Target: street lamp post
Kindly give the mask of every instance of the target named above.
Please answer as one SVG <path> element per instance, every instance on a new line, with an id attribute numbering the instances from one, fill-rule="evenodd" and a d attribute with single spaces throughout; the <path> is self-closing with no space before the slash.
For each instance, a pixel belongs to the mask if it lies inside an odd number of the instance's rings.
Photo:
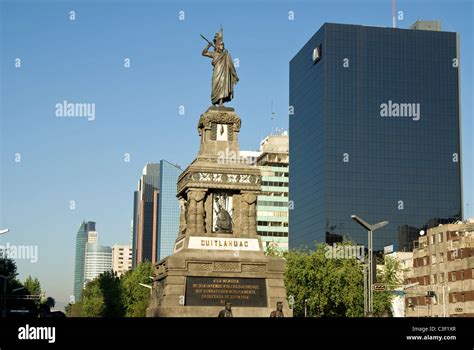
<path id="1" fill-rule="evenodd" d="M 363 264 L 363 270 L 364 288 L 364 315 L 366 315 L 368 311 L 368 307 L 367 292 L 367 264 Z"/>
<path id="2" fill-rule="evenodd" d="M 6 297 L 7 289 L 7 283 L 8 279 L 12 278 L 14 276 L 10 276 L 0 275 L 0 279 L 1 277 L 3 280 L 4 288 L 4 295 L 3 302 L 2 317 L 5 318 L 6 316 L 6 303 L 7 295 Z M 0 236 L 9 232 L 9 229 L 1 229 L 0 232 Z M 6 252 L 2 252 L 2 258 L 5 258 L 6 260 Z"/>
<path id="3" fill-rule="evenodd" d="M 358 223 L 368 231 L 368 263 L 369 267 L 368 276 L 368 313 L 373 313 L 373 275 L 374 271 L 373 252 L 373 232 L 378 229 L 388 224 L 388 221 L 379 222 L 379 223 L 371 225 L 356 215 L 351 215 L 351 218 Z"/>
<path id="4" fill-rule="evenodd" d="M 14 278 L 11 276 L 0 275 L 0 279 L 1 277 L 3 280 L 4 287 L 3 290 L 4 294 L 3 298 L 3 302 L 2 317 L 5 318 L 6 318 L 7 314 L 6 310 L 7 292 L 7 285 L 8 279 Z"/>
<path id="5" fill-rule="evenodd" d="M 1 235 L 5 234 L 9 232 L 9 229 L 0 229 L 0 235 Z M 2 254 L 1 258 L 6 258 L 6 252 L 1 251 L 3 252 L 1 252 Z"/>

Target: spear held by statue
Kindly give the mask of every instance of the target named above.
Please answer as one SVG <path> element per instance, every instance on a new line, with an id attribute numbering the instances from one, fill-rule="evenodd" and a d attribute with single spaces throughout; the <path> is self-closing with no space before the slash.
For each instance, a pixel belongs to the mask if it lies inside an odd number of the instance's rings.
<path id="1" fill-rule="evenodd" d="M 213 43 L 211 42 L 205 37 L 201 34 L 200 35 L 206 42 L 207 40 L 207 43 L 215 49 L 215 47 Z"/>

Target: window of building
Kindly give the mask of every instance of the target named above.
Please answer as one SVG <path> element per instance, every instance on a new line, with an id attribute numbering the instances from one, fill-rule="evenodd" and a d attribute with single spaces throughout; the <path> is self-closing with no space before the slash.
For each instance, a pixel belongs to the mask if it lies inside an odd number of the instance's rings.
<path id="1" fill-rule="evenodd" d="M 436 264 L 436 256 L 437 255 L 433 254 L 431 256 L 431 263 L 432 265 Z"/>
<path id="2" fill-rule="evenodd" d="M 456 249 L 452 251 L 451 250 L 451 254 L 452 260 L 456 260 L 461 258 L 460 257 L 459 251 L 460 250 Z"/>
<path id="3" fill-rule="evenodd" d="M 440 283 L 444 283 L 444 273 L 440 273 L 439 276 L 439 281 Z"/>
<path id="4" fill-rule="evenodd" d="M 440 232 L 438 235 L 438 241 L 439 243 L 443 242 L 443 232 Z"/>
<path id="5" fill-rule="evenodd" d="M 444 261 L 444 253 L 440 253 L 439 256 L 439 263 L 443 263 Z"/>
<path id="6" fill-rule="evenodd" d="M 464 280 L 464 270 L 461 270 L 460 273 L 460 280 Z"/>
<path id="7" fill-rule="evenodd" d="M 461 295 L 461 301 L 463 302 L 467 301 L 465 299 L 465 292 L 462 292 Z"/>
<path id="8" fill-rule="evenodd" d="M 457 293 L 452 293 L 452 302 L 455 303 L 457 302 Z"/>
<path id="9" fill-rule="evenodd" d="M 426 256 L 424 257 L 423 258 L 423 266 L 429 265 L 428 264 L 428 257 Z"/>
<path id="10" fill-rule="evenodd" d="M 454 271 L 452 272 L 451 273 L 451 281 L 456 281 L 456 272 Z"/>
<path id="11" fill-rule="evenodd" d="M 435 284 L 437 283 L 437 276 L 438 275 L 434 274 L 432 276 L 432 283 Z"/>
<path id="12" fill-rule="evenodd" d="M 435 244 L 435 238 L 436 236 L 435 235 L 431 235 L 430 238 L 430 244 L 433 245 Z"/>
<path id="13" fill-rule="evenodd" d="M 430 284 L 429 281 L 429 276 L 424 276 L 424 285 L 429 285 Z"/>

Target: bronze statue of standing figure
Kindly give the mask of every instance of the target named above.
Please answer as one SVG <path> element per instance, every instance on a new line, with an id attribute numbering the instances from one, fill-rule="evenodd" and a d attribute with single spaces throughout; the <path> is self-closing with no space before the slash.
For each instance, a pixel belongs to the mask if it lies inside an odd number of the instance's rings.
<path id="1" fill-rule="evenodd" d="M 215 35 L 212 43 L 203 36 L 201 35 L 209 44 L 202 50 L 202 55 L 212 59 L 213 72 L 212 77 L 212 85 L 211 100 L 213 105 L 223 106 L 223 103 L 231 101 L 234 96 L 234 86 L 239 80 L 231 57 L 229 53 L 225 48 L 223 40 L 223 28 Z M 213 53 L 208 51 L 211 45 L 214 49 Z"/>

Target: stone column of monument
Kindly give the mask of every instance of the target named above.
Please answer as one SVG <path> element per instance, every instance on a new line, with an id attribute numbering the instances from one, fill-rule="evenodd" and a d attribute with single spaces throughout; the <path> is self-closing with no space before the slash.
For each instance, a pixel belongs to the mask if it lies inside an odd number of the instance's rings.
<path id="1" fill-rule="evenodd" d="M 222 29 L 203 51 L 203 55 L 212 58 L 214 67 L 211 98 L 212 105 L 200 117 L 198 123 L 198 133 L 201 138 L 200 148 L 196 158 L 185 170 L 178 179 L 177 192 L 181 207 L 180 225 L 173 254 L 154 265 L 152 299 L 146 315 L 154 317 L 217 317 L 227 302 L 231 304 L 233 317 L 251 316 L 268 318 L 279 302 L 283 303 L 284 314 L 291 317 L 292 313 L 288 306 L 283 277 L 285 264 L 283 259 L 265 256 L 256 225 L 256 202 L 260 190 L 261 175 L 258 167 L 240 161 L 238 137 L 242 121 L 233 108 L 224 106 L 233 96 L 233 86 L 238 80 L 230 55 L 223 47 Z M 218 79 L 232 81 L 230 85 Z M 215 51 L 208 52 L 212 45 Z"/>

